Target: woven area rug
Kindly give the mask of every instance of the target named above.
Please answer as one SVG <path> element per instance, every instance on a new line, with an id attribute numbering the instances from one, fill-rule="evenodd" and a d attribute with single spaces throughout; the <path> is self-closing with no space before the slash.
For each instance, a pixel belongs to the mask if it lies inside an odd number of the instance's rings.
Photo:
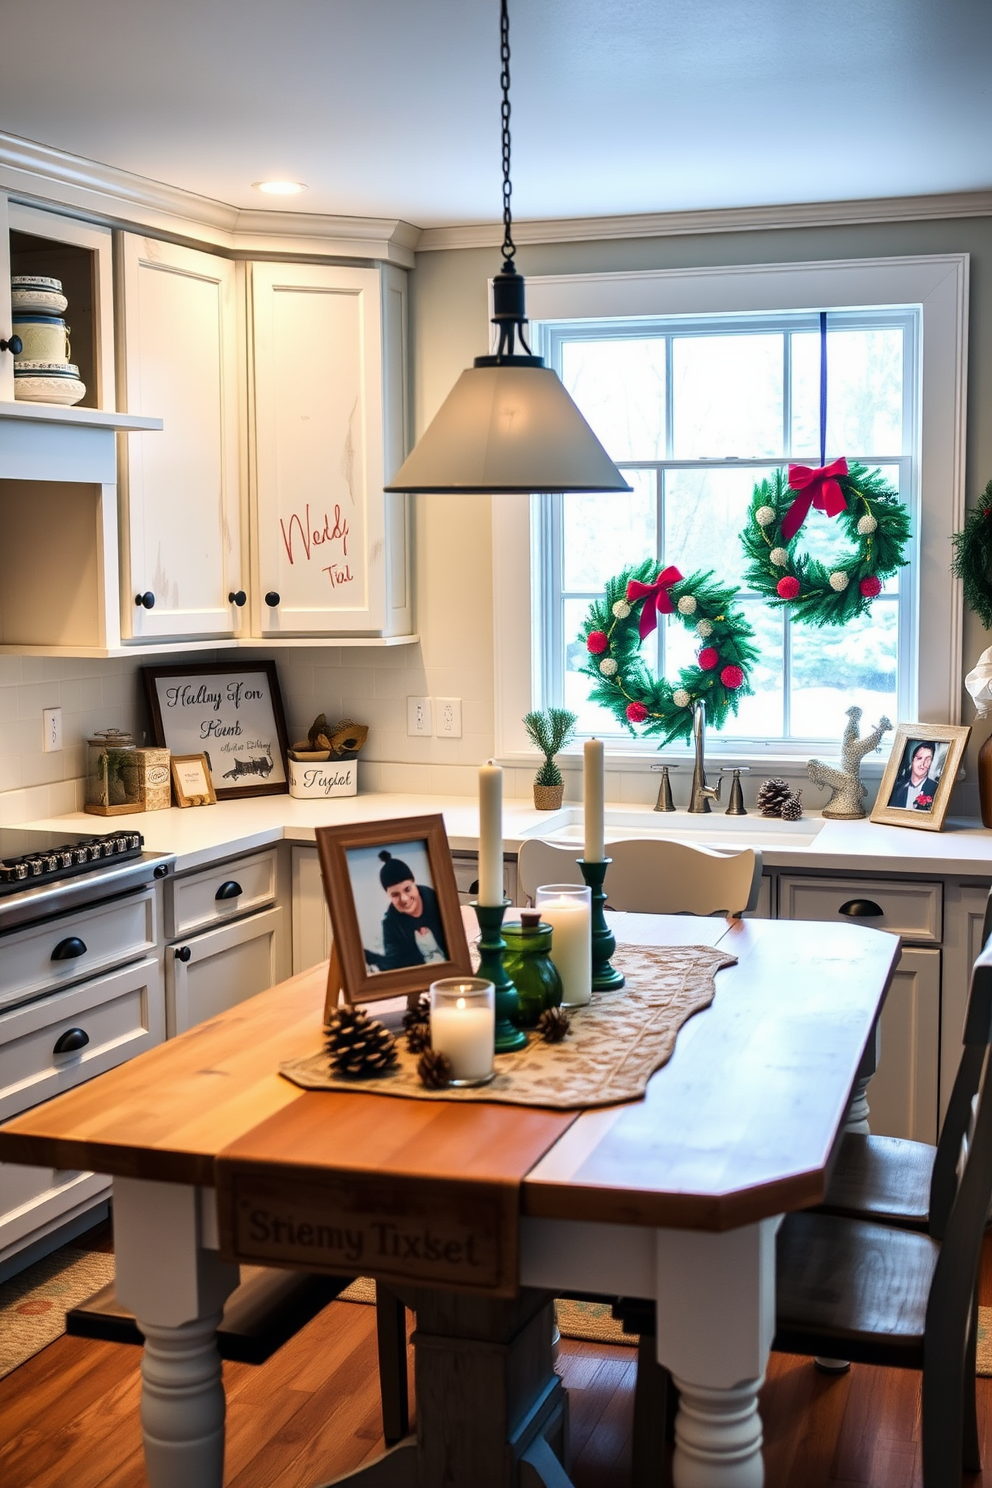
<path id="1" fill-rule="evenodd" d="M 427 1090 L 415 1072 L 419 1056 L 409 1053 L 400 1039 L 397 1066 L 389 1075 L 355 1078 L 332 1074 L 325 1051 L 280 1064 L 280 1074 L 305 1089 L 353 1090 L 413 1098 L 513 1103 L 564 1109 L 586 1109 L 641 1097 L 652 1073 L 670 1059 L 679 1029 L 693 1014 L 709 1006 L 714 997 L 716 972 L 735 963 L 736 957 L 711 946 L 644 947 L 619 946 L 612 962 L 626 977 L 626 986 L 620 992 L 596 994 L 591 1003 L 572 1012 L 570 1033 L 562 1043 L 550 1045 L 533 1036 L 521 1051 L 498 1056 L 496 1077 L 479 1088 Z"/>
<path id="2" fill-rule="evenodd" d="M 979 1317 L 976 1368 L 976 1373 L 980 1376 L 992 1377 L 992 1307 L 979 1307 Z"/>
<path id="3" fill-rule="evenodd" d="M 114 1256 L 106 1253 L 63 1247 L 0 1286 L 0 1379 L 64 1334 L 66 1313 L 114 1278 Z"/>

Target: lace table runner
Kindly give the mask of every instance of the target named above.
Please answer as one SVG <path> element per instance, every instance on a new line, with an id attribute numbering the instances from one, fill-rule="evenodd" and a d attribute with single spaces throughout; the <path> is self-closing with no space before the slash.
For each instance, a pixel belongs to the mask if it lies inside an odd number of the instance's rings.
<path id="1" fill-rule="evenodd" d="M 711 946 L 648 947 L 623 944 L 612 959 L 627 981 L 620 992 L 595 994 L 590 1004 L 573 1012 L 569 1036 L 557 1044 L 547 1044 L 532 1033 L 525 1049 L 496 1057 L 496 1076 L 487 1086 L 429 1091 L 415 1074 L 419 1056 L 407 1052 L 403 1039 L 398 1037 L 399 1066 L 386 1076 L 350 1078 L 332 1074 L 324 1051 L 281 1063 L 279 1072 L 301 1088 L 358 1091 L 420 1099 L 499 1102 L 569 1109 L 607 1105 L 641 1097 L 651 1075 L 671 1057 L 679 1029 L 693 1014 L 707 1007 L 715 997 L 715 972 L 737 961 L 735 957 Z"/>

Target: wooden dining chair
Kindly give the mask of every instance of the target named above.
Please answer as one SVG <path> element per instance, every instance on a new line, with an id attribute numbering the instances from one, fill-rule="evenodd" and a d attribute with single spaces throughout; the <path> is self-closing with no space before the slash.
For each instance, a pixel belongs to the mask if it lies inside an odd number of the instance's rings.
<path id="1" fill-rule="evenodd" d="M 931 1217 L 946 1214 L 956 1187 L 956 1171 L 962 1144 L 973 1120 L 973 1104 L 981 1074 L 984 1052 L 966 1039 L 937 1145 L 884 1136 L 844 1133 L 820 1211 L 923 1231 L 929 1229 Z M 982 944 L 987 946 L 992 929 L 992 895 L 990 891 L 984 918 Z"/>
<path id="2" fill-rule="evenodd" d="M 778 1236 L 776 1283 L 777 1309 L 774 1350 L 794 1354 L 840 1356 L 856 1362 L 923 1370 L 922 1454 L 924 1488 L 948 1488 L 959 1483 L 962 1471 L 977 1472 L 981 1469 L 975 1407 L 976 1290 L 986 1219 L 992 1197 L 992 1096 L 988 1055 L 992 1040 L 992 947 L 986 947 L 974 965 L 964 1037 L 965 1046 L 983 1063 L 977 1089 L 977 1111 L 970 1139 L 961 1141 L 953 1186 L 934 1185 L 928 1231 L 924 1233 L 810 1210 L 786 1216 Z"/>
<path id="3" fill-rule="evenodd" d="M 755 907 L 761 883 L 762 855 L 752 848 L 728 851 L 667 839 L 625 839 L 608 845 L 607 852 L 611 860 L 605 885 L 610 908 L 642 913 L 737 914 Z M 538 886 L 550 883 L 584 883 L 577 863 L 582 851 L 576 846 L 534 839 L 524 841 L 519 849 L 517 869 L 518 891 L 532 902 Z"/>

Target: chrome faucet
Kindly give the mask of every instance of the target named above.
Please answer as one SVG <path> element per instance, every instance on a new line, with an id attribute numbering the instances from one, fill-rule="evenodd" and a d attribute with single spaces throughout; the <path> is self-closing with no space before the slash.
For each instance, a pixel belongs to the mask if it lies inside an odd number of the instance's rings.
<path id="1" fill-rule="evenodd" d="M 704 754 L 705 706 L 703 700 L 696 700 L 693 710 L 693 734 L 695 750 L 695 757 L 688 812 L 694 814 L 709 813 L 711 809 L 710 801 L 719 801 L 722 782 L 722 775 L 715 788 L 706 785 Z"/>

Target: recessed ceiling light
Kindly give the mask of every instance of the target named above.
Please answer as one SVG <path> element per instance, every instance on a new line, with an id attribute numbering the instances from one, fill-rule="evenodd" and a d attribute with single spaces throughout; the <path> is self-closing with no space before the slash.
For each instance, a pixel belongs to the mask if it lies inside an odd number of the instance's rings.
<path id="1" fill-rule="evenodd" d="M 287 196 L 301 193 L 307 189 L 305 183 L 281 180 L 267 180 L 253 183 L 254 188 L 266 194 Z"/>

